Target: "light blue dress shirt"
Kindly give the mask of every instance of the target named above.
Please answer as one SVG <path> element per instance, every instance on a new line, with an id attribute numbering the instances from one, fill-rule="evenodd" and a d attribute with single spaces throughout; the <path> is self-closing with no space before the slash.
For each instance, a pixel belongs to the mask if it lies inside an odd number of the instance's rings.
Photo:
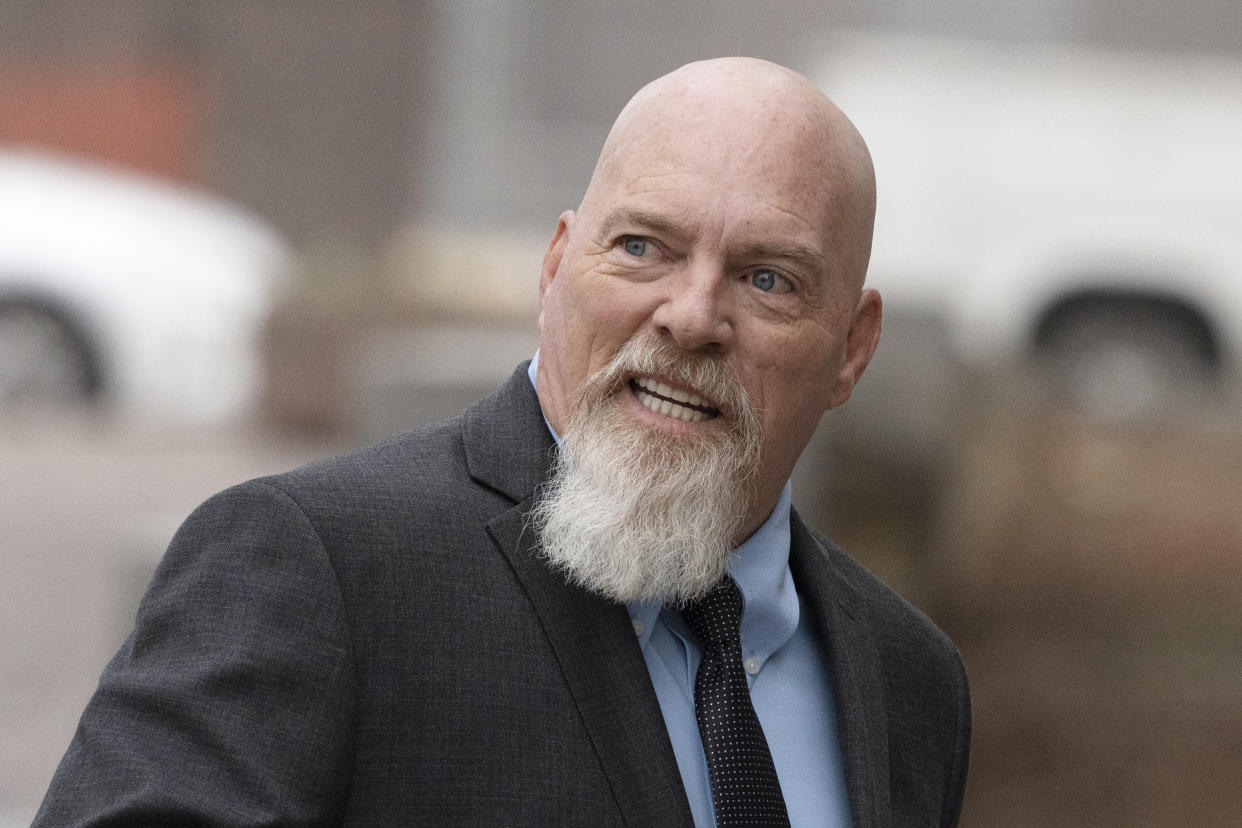
<path id="1" fill-rule="evenodd" d="M 728 570 L 741 589 L 744 603 L 741 627 L 743 658 L 755 709 L 766 736 L 793 826 L 847 826 L 851 824 L 828 664 L 810 612 L 803 611 L 789 567 L 791 486 L 788 482 L 767 521 L 735 551 Z M 702 651 L 678 611 L 652 603 L 638 602 L 627 605 L 669 734 L 696 826 L 715 826 L 709 778 L 694 709 L 694 681 Z M 535 385 L 538 351 L 529 366 L 530 381 Z M 559 446 L 560 436 L 547 424 Z"/>

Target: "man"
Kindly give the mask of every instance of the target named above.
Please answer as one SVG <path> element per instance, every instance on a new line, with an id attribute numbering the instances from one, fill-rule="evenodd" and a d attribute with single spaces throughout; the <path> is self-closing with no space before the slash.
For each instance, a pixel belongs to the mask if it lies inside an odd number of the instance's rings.
<path id="1" fill-rule="evenodd" d="M 789 475 L 823 411 L 846 401 L 876 347 L 881 299 L 864 285 L 874 208 L 874 178 L 865 145 L 846 118 L 803 77 L 761 60 L 727 59 L 691 64 L 641 90 L 618 117 L 578 211 L 561 215 L 543 264 L 537 360 L 460 418 L 297 471 L 235 487 L 200 506 L 176 536 L 139 611 L 136 630 L 107 669 L 53 783 L 36 824 L 440 824 L 607 825 L 756 824 L 952 825 L 960 809 L 970 736 L 966 676 L 952 644 L 925 619 L 802 523 L 789 506 Z M 741 741 L 755 789 L 731 795 L 728 762 Z"/>

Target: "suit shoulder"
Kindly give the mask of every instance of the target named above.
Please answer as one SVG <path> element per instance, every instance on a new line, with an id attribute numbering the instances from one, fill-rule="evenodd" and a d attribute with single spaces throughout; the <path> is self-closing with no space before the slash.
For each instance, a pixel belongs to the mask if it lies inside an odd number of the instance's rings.
<path id="1" fill-rule="evenodd" d="M 879 682 L 875 689 L 883 700 L 888 726 L 888 764 L 894 789 L 911 795 L 893 801 L 895 824 L 956 824 L 962 803 L 972 727 L 969 687 L 964 664 L 954 643 L 922 612 L 822 535 L 811 532 L 816 563 L 800 562 L 799 569 L 816 583 L 864 631 L 851 645 L 874 650 Z M 934 823 L 926 820 L 929 813 L 940 814 Z"/>
<path id="2" fill-rule="evenodd" d="M 867 617 L 867 621 L 886 655 L 934 661 L 956 673 L 961 671 L 961 660 L 955 644 L 923 611 L 905 599 L 836 544 L 817 531 L 810 531 L 822 552 L 842 580 L 851 588 Z"/>
<path id="3" fill-rule="evenodd" d="M 370 445 L 318 460 L 290 471 L 261 478 L 252 482 L 265 484 L 281 491 L 304 506 L 323 500 L 344 504 L 362 498 L 378 504 L 389 494 L 408 499 L 424 496 L 454 479 L 468 479 L 460 417 L 397 434 Z"/>

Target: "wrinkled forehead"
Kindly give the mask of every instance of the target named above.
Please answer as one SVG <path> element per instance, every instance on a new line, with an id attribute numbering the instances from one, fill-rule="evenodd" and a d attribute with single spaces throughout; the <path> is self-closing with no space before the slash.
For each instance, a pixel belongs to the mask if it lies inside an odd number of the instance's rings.
<path id="1" fill-rule="evenodd" d="M 788 135 L 756 128 L 749 136 L 746 129 L 685 129 L 674 118 L 638 134 L 620 147 L 601 172 L 587 213 L 603 216 L 625 207 L 665 214 L 669 219 L 685 221 L 695 229 L 707 231 L 717 221 L 732 219 L 732 227 L 767 217 L 780 225 L 791 219 L 821 247 L 829 246 L 835 221 L 838 182 L 827 171 L 823 154 L 803 151 Z M 762 220 L 753 230 L 757 232 L 774 225 Z"/>

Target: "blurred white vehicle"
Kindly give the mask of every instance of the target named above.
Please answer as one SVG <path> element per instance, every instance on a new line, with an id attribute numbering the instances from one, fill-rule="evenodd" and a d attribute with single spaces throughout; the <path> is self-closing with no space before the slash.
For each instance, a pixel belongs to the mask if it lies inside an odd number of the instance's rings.
<path id="1" fill-rule="evenodd" d="M 875 156 L 880 196 L 870 280 L 884 295 L 895 320 L 914 314 L 941 327 L 945 349 L 940 355 L 971 366 L 1012 366 L 1026 360 L 1041 366 L 1070 397 L 1088 410 L 1111 416 L 1147 411 L 1203 385 L 1237 386 L 1242 358 L 1242 62 L 1234 59 L 1095 52 L 1080 49 L 972 43 L 877 35 L 838 36 L 816 50 L 825 56 L 816 80 L 856 122 Z M 937 373 L 927 350 L 914 349 L 921 364 L 909 372 L 926 380 Z"/>
<path id="2" fill-rule="evenodd" d="M 0 410 L 31 404 L 65 406 L 100 400 L 123 415 L 190 422 L 218 421 L 246 413 L 256 402 L 262 380 L 259 337 L 289 260 L 286 245 L 269 227 L 235 206 L 205 194 L 119 169 L 31 151 L 0 151 Z"/>

